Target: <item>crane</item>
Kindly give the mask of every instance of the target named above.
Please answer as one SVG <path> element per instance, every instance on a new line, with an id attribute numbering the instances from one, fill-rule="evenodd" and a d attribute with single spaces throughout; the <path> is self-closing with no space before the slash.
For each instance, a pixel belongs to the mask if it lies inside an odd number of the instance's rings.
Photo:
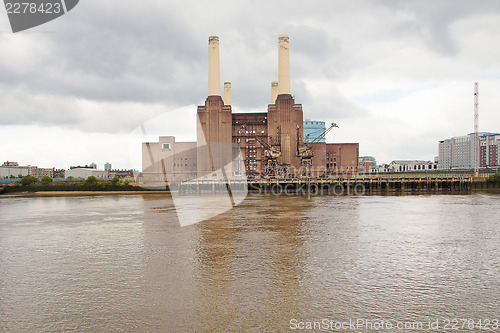
<path id="1" fill-rule="evenodd" d="M 316 143 L 322 140 L 333 128 L 338 127 L 337 123 L 330 123 L 332 124 L 319 135 L 311 141 L 309 142 L 310 133 L 305 138 L 301 143 L 300 137 L 299 126 L 297 126 L 297 155 L 301 160 L 301 165 L 306 166 L 310 166 L 312 161 L 311 160 L 314 155 L 314 151 L 311 147 L 311 144 Z"/>
<path id="2" fill-rule="evenodd" d="M 262 140 L 257 136 L 254 136 L 255 140 L 261 144 L 264 149 L 264 157 L 266 161 L 266 165 L 264 171 L 264 176 L 271 176 L 279 174 L 286 173 L 287 167 L 277 162 L 277 159 L 281 157 L 282 155 L 279 144 L 278 146 L 274 145 L 272 146 L 266 142 Z M 246 130 L 246 126 L 241 124 L 241 128 Z M 268 134 L 268 138 L 272 141 L 272 137 Z M 278 133 L 280 130 L 278 128 Z"/>
<path id="3" fill-rule="evenodd" d="M 336 124 L 338 123 L 331 123 L 331 125 L 324 131 L 318 136 L 309 143 L 315 143 L 321 141 L 324 137 L 325 139 L 326 134 L 328 134 L 332 129 L 336 127 L 336 128 L 340 127 Z M 306 143 L 310 135 L 309 133 L 306 137 Z"/>
<path id="4" fill-rule="evenodd" d="M 257 136 L 253 137 L 262 145 L 265 150 L 264 151 L 264 157 L 268 159 L 276 159 L 280 157 L 281 157 L 281 151 L 279 151 L 276 147 L 272 147 L 267 143 L 263 141 Z M 241 128 L 246 130 L 246 126 L 241 124 Z"/>
<path id="5" fill-rule="evenodd" d="M 473 163 L 474 175 L 477 177 L 479 174 L 479 168 L 480 164 L 479 160 L 480 156 L 479 147 L 479 136 L 478 132 L 479 124 L 479 93 L 478 82 L 474 82 L 474 129 L 473 148 L 474 146 L 473 153 Z"/>

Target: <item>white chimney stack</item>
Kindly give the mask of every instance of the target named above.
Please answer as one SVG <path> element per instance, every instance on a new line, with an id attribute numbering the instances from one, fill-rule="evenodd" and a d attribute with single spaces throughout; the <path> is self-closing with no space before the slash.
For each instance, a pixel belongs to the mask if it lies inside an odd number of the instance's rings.
<path id="1" fill-rule="evenodd" d="M 290 66 L 289 43 L 289 39 L 288 35 L 279 35 L 279 57 L 278 80 L 278 95 L 285 94 L 291 94 L 290 81 Z"/>
<path id="2" fill-rule="evenodd" d="M 224 105 L 226 105 L 230 106 L 232 102 L 231 98 L 231 82 L 224 82 Z"/>
<path id="3" fill-rule="evenodd" d="M 220 88 L 220 70 L 219 47 L 219 40 L 218 36 L 210 36 L 209 39 L 209 87 L 208 96 L 220 96 L 221 93 Z"/>
<path id="4" fill-rule="evenodd" d="M 278 82 L 276 81 L 272 81 L 271 84 L 271 104 L 275 104 L 278 93 Z"/>

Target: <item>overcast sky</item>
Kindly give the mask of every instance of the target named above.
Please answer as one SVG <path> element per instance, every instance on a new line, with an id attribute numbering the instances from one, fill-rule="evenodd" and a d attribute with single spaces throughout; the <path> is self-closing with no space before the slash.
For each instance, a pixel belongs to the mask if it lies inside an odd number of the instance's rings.
<path id="1" fill-rule="evenodd" d="M 297 103 L 303 103 L 304 118 L 338 123 L 340 127 L 327 136 L 328 142 L 360 142 L 360 155 L 373 155 L 380 163 L 398 159 L 433 159 L 438 153 L 438 141 L 453 136 L 464 135 L 473 131 L 473 83 L 478 80 L 480 89 L 480 130 L 500 132 L 500 0 L 466 1 L 449 0 L 293 1 L 106 1 L 82 0 L 71 12 L 51 22 L 24 32 L 12 34 L 5 9 L 0 8 L 0 163 L 7 160 L 44 167 L 66 168 L 96 162 L 101 169 L 105 162 L 111 162 L 114 168 L 141 167 L 130 159 L 130 151 L 140 151 L 140 144 L 130 146 L 130 133 L 141 124 L 168 112 L 172 122 L 179 119 L 180 125 L 166 126 L 164 135 L 174 134 L 181 140 L 194 140 L 196 105 L 203 104 L 207 94 L 208 58 L 208 36 L 217 34 L 220 39 L 221 81 L 232 81 L 232 101 L 235 112 L 266 111 L 270 98 L 270 81 L 277 80 L 278 36 L 285 33 L 290 36 L 292 92 Z"/>

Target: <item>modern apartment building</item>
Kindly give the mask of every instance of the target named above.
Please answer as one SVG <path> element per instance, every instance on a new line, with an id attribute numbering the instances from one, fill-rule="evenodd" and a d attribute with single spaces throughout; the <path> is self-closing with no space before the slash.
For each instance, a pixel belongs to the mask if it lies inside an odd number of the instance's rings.
<path id="1" fill-rule="evenodd" d="M 474 168 L 474 150 L 479 152 L 479 168 L 499 168 L 499 163 L 498 154 L 500 142 L 500 133 L 479 132 L 478 137 L 477 150 L 475 150 L 475 146 L 474 133 L 462 136 L 453 137 L 439 142 L 439 170 L 469 170 Z"/>

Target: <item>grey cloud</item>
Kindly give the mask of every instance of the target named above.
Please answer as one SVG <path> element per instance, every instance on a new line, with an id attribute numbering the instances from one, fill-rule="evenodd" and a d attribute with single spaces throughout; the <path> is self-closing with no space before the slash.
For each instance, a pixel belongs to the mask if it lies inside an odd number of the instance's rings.
<path id="1" fill-rule="evenodd" d="M 332 1 L 299 2 L 277 1 L 254 1 L 244 6 L 233 2 L 128 2 L 109 0 L 105 2 L 85 1 L 68 14 L 42 28 L 54 32 L 49 34 L 27 34 L 15 36 L 16 42 L 9 43 L 6 36 L 0 35 L 3 44 L 26 49 L 21 59 L 0 56 L 0 87 L 8 98 L 2 97 L 1 124 L 56 124 L 93 131 L 119 131 L 133 127 L 157 111 L 147 109 L 155 103 L 178 106 L 202 102 L 207 95 L 207 40 L 209 35 L 220 34 L 221 80 L 233 82 L 233 103 L 244 109 L 265 111 L 270 99 L 270 82 L 277 79 L 277 36 L 282 33 L 289 33 L 291 46 L 292 89 L 298 103 L 303 103 L 306 117 L 344 119 L 366 116 L 366 110 L 334 89 L 327 95 L 319 95 L 307 86 L 308 79 L 328 79 L 332 85 L 383 59 L 386 54 L 372 52 L 380 39 L 384 42 L 382 48 L 391 48 L 393 40 L 420 38 L 440 54 L 453 55 L 459 47 L 450 32 L 450 25 L 462 17 L 499 10 L 500 1 L 481 1 L 469 6 L 469 2 L 376 0 L 360 2 Z M 110 116 L 102 115 L 100 123 L 88 121 L 88 114 L 78 108 L 77 99 L 108 103 L 131 102 L 144 106 L 143 116 L 112 111 Z M 390 13 L 408 13 L 407 20 L 382 22 L 391 17 Z M 362 45 L 363 49 L 356 53 L 356 44 Z M 374 39 L 365 36 L 373 30 Z"/>
<path id="2" fill-rule="evenodd" d="M 312 94 L 308 88 L 306 83 L 303 82 L 298 86 L 299 90 L 297 94 L 296 102 L 303 103 L 304 117 L 319 120 L 338 122 L 343 120 L 354 119 L 360 119 L 368 115 L 368 110 L 358 104 L 351 101 L 337 89 L 333 88 L 326 94 Z"/>
<path id="3" fill-rule="evenodd" d="M 38 124 L 43 123 L 48 125 L 56 123 L 65 126 L 71 126 L 80 122 L 80 113 L 70 111 L 75 109 L 74 101 L 64 98 L 52 98 L 45 95 L 36 95 L 30 94 L 23 90 L 0 85 L 1 92 L 0 97 L 0 105 L 2 105 L 0 111 L 1 125 L 15 125 Z"/>
<path id="4" fill-rule="evenodd" d="M 408 1 L 390 0 L 374 0 L 375 4 L 380 4 L 387 7 L 392 11 L 407 14 L 408 19 L 398 25 L 394 33 L 398 34 L 405 33 L 417 35 L 424 40 L 429 47 L 437 52 L 448 55 L 456 55 L 459 51 L 459 47 L 455 38 L 450 32 L 450 26 L 458 20 L 479 14 L 485 14 L 493 12 L 498 12 L 500 9 L 500 2 L 493 0 L 488 0 L 471 2 L 471 1 L 442 0 L 438 1 L 432 0 Z"/>
<path id="5" fill-rule="evenodd" d="M 140 124 L 162 113 L 166 112 L 170 109 L 159 104 L 145 103 L 105 102 L 97 102 L 86 100 L 42 94 L 31 94 L 21 89 L 0 86 L 2 93 L 0 97 L 0 117 L 2 125 L 27 125 L 50 126 L 56 124 L 63 127 L 88 132 L 115 133 L 128 133 Z"/>
<path id="6" fill-rule="evenodd" d="M 286 29 L 291 37 L 291 45 L 293 72 L 294 76 L 305 78 L 316 78 L 320 77 L 333 78 L 338 77 L 340 73 L 344 73 L 350 67 L 350 63 L 341 61 L 342 55 L 342 41 L 338 36 L 332 35 L 323 28 L 318 28 L 311 26 L 302 24 L 300 25 L 291 25 Z M 344 66 L 338 66 L 342 63 Z"/>
<path id="7" fill-rule="evenodd" d="M 120 5 L 105 5 L 95 2 L 85 2 L 75 11 L 67 15 L 67 20 L 63 20 L 51 26 L 55 33 L 30 37 L 43 40 L 44 51 L 36 55 L 33 48 L 33 60 L 37 62 L 37 67 L 19 70 L 0 80 L 11 85 L 22 85 L 26 88 L 35 91 L 100 100 L 176 101 L 180 104 L 185 104 L 195 96 L 202 93 L 201 85 L 197 84 L 205 76 L 201 70 L 206 50 L 204 43 L 195 41 L 189 24 L 177 18 L 174 12 L 165 11 L 151 4 L 132 7 Z M 0 64 L 0 69 L 8 73 L 14 59 L 3 59 Z M 149 12 L 142 9 L 150 7 Z"/>

